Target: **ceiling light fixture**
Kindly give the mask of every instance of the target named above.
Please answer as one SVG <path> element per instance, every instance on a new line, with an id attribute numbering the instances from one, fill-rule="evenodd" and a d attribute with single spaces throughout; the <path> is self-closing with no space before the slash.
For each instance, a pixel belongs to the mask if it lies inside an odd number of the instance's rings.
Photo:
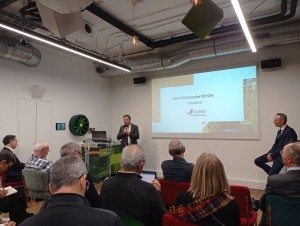
<path id="1" fill-rule="evenodd" d="M 231 2 L 234 8 L 236 14 L 238 18 L 242 28 L 252 52 L 256 52 L 257 51 L 253 40 L 248 27 L 245 19 L 240 5 L 239 0 L 231 0 Z"/>
<path id="2" fill-rule="evenodd" d="M 139 41 L 138 37 L 134 35 L 132 36 L 131 37 L 131 44 L 133 45 L 137 45 Z"/>
<path id="3" fill-rule="evenodd" d="M 202 2 L 202 0 L 190 0 L 191 1 L 189 2 L 195 6 L 197 6 L 201 4 Z"/>
<path id="4" fill-rule="evenodd" d="M 133 13 L 133 19 L 132 17 L 133 24 L 132 26 L 134 30 L 135 24 L 135 10 L 136 2 L 138 1 L 132 1 Z M 137 36 L 133 34 L 131 37 L 131 44 L 133 45 L 137 45 L 139 41 L 138 37 Z"/>
<path id="5" fill-rule="evenodd" d="M 77 49 L 74 47 L 68 46 L 59 42 L 48 37 L 45 37 L 39 34 L 33 32 L 27 29 L 25 30 L 23 27 L 23 31 L 18 29 L 16 26 L 2 20 L 0 20 L 0 28 L 19 34 L 32 39 L 43 43 L 57 48 L 80 56 L 109 66 L 128 72 L 132 71 L 131 70 L 130 68 L 113 62 L 105 59 L 100 58 L 95 54 L 89 53 L 86 51 Z"/>

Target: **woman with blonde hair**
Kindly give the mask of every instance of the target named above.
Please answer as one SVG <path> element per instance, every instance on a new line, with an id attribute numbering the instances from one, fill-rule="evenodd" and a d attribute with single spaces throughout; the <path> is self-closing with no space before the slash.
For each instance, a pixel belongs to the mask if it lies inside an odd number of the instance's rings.
<path id="1" fill-rule="evenodd" d="M 194 167 L 192 175 L 190 188 L 185 192 L 180 193 L 177 198 L 174 206 L 170 208 L 169 212 L 180 219 L 193 224 L 198 224 L 202 226 L 218 226 L 222 225 L 231 226 L 239 226 L 240 222 L 239 207 L 233 196 L 228 195 L 230 194 L 230 188 L 222 162 L 218 159 L 216 155 L 208 153 L 203 153 L 198 158 Z"/>

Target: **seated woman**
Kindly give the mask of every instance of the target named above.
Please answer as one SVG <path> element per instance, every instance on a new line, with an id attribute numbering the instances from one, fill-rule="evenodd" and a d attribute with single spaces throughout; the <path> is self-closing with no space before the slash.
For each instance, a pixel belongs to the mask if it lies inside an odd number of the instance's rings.
<path id="1" fill-rule="evenodd" d="M 169 209 L 169 212 L 178 218 L 193 224 L 198 224 L 202 226 L 219 226 L 223 225 L 230 226 L 240 226 L 240 217 L 238 205 L 233 196 L 230 196 L 230 187 L 227 180 L 222 162 L 218 159 L 216 155 L 203 152 L 197 160 L 193 170 L 190 188 L 185 192 L 180 193 L 177 198 L 174 206 Z"/>

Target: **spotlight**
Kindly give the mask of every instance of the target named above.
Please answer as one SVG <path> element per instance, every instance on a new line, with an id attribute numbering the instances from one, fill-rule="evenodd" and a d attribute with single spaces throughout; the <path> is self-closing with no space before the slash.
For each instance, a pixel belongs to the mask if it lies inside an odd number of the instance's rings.
<path id="1" fill-rule="evenodd" d="M 87 24 L 85 24 L 85 30 L 88 34 L 92 33 L 92 29 L 91 25 Z"/>
<path id="2" fill-rule="evenodd" d="M 197 6 L 201 4 L 202 2 L 202 0 L 190 0 L 191 1 L 189 2 L 195 6 Z"/>
<path id="3" fill-rule="evenodd" d="M 133 45 L 137 45 L 139 41 L 138 37 L 134 35 L 135 36 L 131 36 L 131 44 Z"/>
<path id="4" fill-rule="evenodd" d="M 20 44 L 24 46 L 28 43 L 27 42 L 23 37 L 20 41 Z"/>

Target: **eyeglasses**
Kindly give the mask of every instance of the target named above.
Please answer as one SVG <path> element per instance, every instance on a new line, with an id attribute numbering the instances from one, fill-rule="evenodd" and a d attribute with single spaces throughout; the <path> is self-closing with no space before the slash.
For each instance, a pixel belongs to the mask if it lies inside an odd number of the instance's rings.
<path id="1" fill-rule="evenodd" d="M 288 155 L 281 150 L 280 153 L 281 155 L 288 156 Z"/>
<path id="2" fill-rule="evenodd" d="M 89 189 L 90 185 L 89 181 L 86 179 L 86 189 L 85 190 L 87 191 Z M 87 174 L 82 174 L 79 178 L 79 180 L 85 175 Z"/>

